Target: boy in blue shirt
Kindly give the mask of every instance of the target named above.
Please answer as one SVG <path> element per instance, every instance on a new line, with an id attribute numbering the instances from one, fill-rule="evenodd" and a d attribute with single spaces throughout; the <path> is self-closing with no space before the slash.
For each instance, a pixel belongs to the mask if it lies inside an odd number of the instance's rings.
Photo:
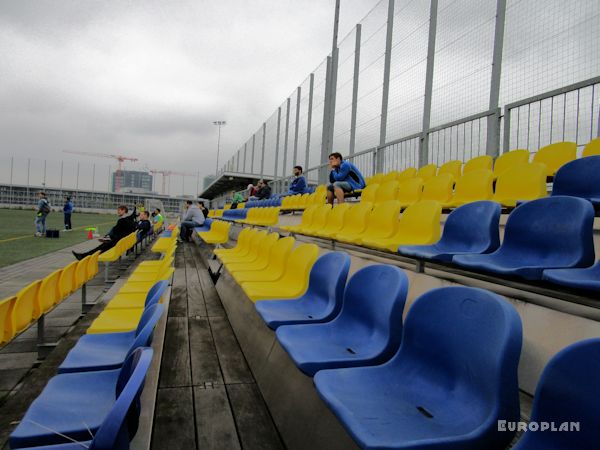
<path id="1" fill-rule="evenodd" d="M 327 202 L 333 205 L 335 198 L 339 204 L 344 203 L 344 194 L 360 189 L 363 189 L 366 185 L 364 178 L 356 166 L 352 163 L 348 161 L 344 161 L 342 155 L 338 152 L 334 152 L 329 155 L 329 162 L 331 169 L 329 177 L 330 183 L 327 188 Z"/>
<path id="2" fill-rule="evenodd" d="M 65 197 L 65 203 L 63 207 L 64 219 L 64 231 L 70 231 L 72 228 L 71 218 L 74 207 L 70 197 L 66 196 L 68 197 Z"/>
<path id="3" fill-rule="evenodd" d="M 295 166 L 293 169 L 293 173 L 295 177 L 289 185 L 288 194 L 303 194 L 307 191 L 307 186 L 305 178 L 302 174 L 304 169 L 300 166 Z"/>

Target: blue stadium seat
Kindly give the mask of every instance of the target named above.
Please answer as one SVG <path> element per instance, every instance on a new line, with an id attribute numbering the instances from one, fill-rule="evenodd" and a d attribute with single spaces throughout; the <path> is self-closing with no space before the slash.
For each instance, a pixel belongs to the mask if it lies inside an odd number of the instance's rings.
<path id="1" fill-rule="evenodd" d="M 313 266 L 310 273 L 309 284 L 307 292 L 296 300 L 273 300 L 257 301 L 255 305 L 258 312 L 269 327 L 274 330 L 281 325 L 286 325 L 308 323 L 320 323 L 329 321 L 337 315 L 341 308 L 345 286 L 350 266 L 350 257 L 347 253 L 339 252 L 330 252 L 320 257 Z"/>
<path id="2" fill-rule="evenodd" d="M 161 233 L 161 237 L 171 237 L 172 235 L 172 231 L 170 230 L 165 230 Z"/>
<path id="3" fill-rule="evenodd" d="M 9 443 L 11 449 L 55 445 L 69 445 L 76 441 L 90 444 L 90 437 L 95 435 L 93 448 L 112 449 L 129 449 L 129 439 L 136 434 L 139 415 L 139 400 L 144 380 L 152 359 L 152 348 L 140 348 L 131 354 L 121 369 L 90 372 L 59 374 L 50 379 L 43 391 L 31 404 L 23 419 L 10 436 Z"/>
<path id="4" fill-rule="evenodd" d="M 68 354 L 58 369 L 58 373 L 64 373 L 118 369 L 132 352 L 141 347 L 150 347 L 153 331 L 164 311 L 164 304 L 154 304 L 145 310 L 135 331 L 119 333 L 108 333 L 88 334 L 81 336 L 75 346 Z"/>
<path id="5" fill-rule="evenodd" d="M 596 206 L 600 206 L 600 156 L 590 156 L 568 162 L 558 169 L 553 181 L 552 196 L 558 195 L 580 197 L 589 200 Z"/>
<path id="6" fill-rule="evenodd" d="M 519 206 L 509 215 L 506 225 L 503 244 L 494 253 L 481 255 L 460 255 L 453 257 L 453 262 L 463 267 L 478 271 L 490 272 L 503 275 L 513 275 L 532 280 L 542 279 L 542 272 L 546 269 L 580 267 L 590 266 L 594 262 L 593 227 L 594 211 L 591 202 L 579 198 L 563 196 L 555 196 L 526 202 Z"/>
<path id="7" fill-rule="evenodd" d="M 600 416 L 600 382 L 600 338 L 594 338 L 573 344 L 557 353 L 545 367 L 536 389 L 531 417 L 532 422 L 553 424 L 558 428 L 562 424 L 579 423 L 579 430 L 568 432 L 564 431 L 540 430 L 533 432 L 526 431 L 513 450 L 547 450 L 597 449 L 600 441 L 600 428 L 597 421 Z"/>
<path id="8" fill-rule="evenodd" d="M 491 201 L 476 201 L 456 208 L 449 214 L 444 225 L 442 237 L 436 244 L 427 245 L 402 246 L 397 250 L 400 254 L 412 257 L 450 262 L 455 255 L 468 254 L 485 254 L 496 250 L 500 246 L 499 233 L 499 221 L 501 213 L 501 205 Z"/>
<path id="9" fill-rule="evenodd" d="M 277 327 L 276 334 L 278 339 L 298 368 L 311 377 L 319 370 L 331 368 L 360 366 L 377 364 L 387 361 L 396 351 L 400 343 L 402 328 L 402 316 L 408 288 L 408 280 L 404 272 L 397 267 L 386 265 L 370 265 L 356 272 L 349 281 L 346 289 L 340 314 L 330 322 L 317 324 L 289 325 Z"/>
<path id="10" fill-rule="evenodd" d="M 385 364 L 372 367 L 347 368 L 321 371 L 313 377 L 317 391 L 360 447 L 367 449 L 437 449 L 486 450 L 505 449 L 515 433 L 498 431 L 497 420 L 518 421 L 520 416 L 517 371 L 522 341 L 522 328 L 520 318 L 514 307 L 497 295 L 481 289 L 462 287 L 446 287 L 429 291 L 415 301 L 407 314 L 400 348 L 393 358 Z"/>
<path id="11" fill-rule="evenodd" d="M 591 291 L 600 291 L 600 261 L 590 267 L 586 268 L 552 269 L 544 270 L 542 279 L 558 285 L 564 286 L 577 289 Z"/>
<path id="12" fill-rule="evenodd" d="M 206 232 L 210 231 L 210 228 L 213 221 L 214 220 L 210 218 L 206 218 L 204 223 L 202 226 L 194 228 L 194 232 Z"/>

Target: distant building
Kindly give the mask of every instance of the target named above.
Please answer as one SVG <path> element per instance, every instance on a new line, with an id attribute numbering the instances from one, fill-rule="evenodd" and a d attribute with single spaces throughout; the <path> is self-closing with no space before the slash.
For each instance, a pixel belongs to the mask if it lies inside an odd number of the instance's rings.
<path id="1" fill-rule="evenodd" d="M 148 172 L 140 171 L 135 171 L 123 170 L 119 172 L 117 171 L 112 173 L 112 192 L 134 192 L 139 193 L 148 192 L 152 192 L 153 184 L 153 177 Z"/>
<path id="2" fill-rule="evenodd" d="M 215 175 L 208 175 L 203 178 L 203 190 L 207 190 L 206 189 L 210 184 L 214 182 L 216 178 Z"/>

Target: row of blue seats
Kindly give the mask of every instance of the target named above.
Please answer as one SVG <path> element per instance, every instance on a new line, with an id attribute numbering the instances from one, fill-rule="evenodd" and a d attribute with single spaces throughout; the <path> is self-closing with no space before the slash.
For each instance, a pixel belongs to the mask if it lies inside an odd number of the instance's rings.
<path id="1" fill-rule="evenodd" d="M 281 206 L 282 201 L 281 197 L 275 197 L 277 198 L 272 198 L 260 200 L 252 200 L 245 203 L 245 208 L 264 207 L 277 207 Z"/>
<path id="2" fill-rule="evenodd" d="M 517 370 L 522 346 L 522 323 L 514 307 L 500 296 L 481 289 L 455 286 L 431 290 L 414 301 L 403 323 L 402 319 L 408 290 L 408 279 L 401 269 L 387 265 L 371 265 L 357 271 L 346 284 L 351 258 L 342 252 L 330 252 L 320 257 L 312 268 L 307 292 L 299 299 L 258 301 L 255 308 L 267 325 L 276 331 L 277 339 L 300 370 L 312 378 L 319 394 L 361 448 L 374 449 L 504 449 L 514 437 L 516 427 L 500 425 L 520 421 L 520 413 Z M 547 366 L 539 382 L 534 401 L 532 421 L 579 422 L 580 431 L 575 433 L 527 432 L 517 445 L 518 449 L 571 449 L 596 448 L 600 431 L 595 425 L 600 413 L 600 384 L 596 382 L 600 375 L 600 338 L 575 344 L 559 353 Z"/>
<path id="3" fill-rule="evenodd" d="M 248 209 L 247 208 L 243 208 L 241 209 L 231 209 L 223 211 L 223 215 L 219 218 L 227 221 L 234 221 L 240 219 L 246 219 L 248 213 Z"/>
<path id="4" fill-rule="evenodd" d="M 421 259 L 452 263 L 470 270 L 524 278 L 528 280 L 546 280 L 559 285 L 586 290 L 600 291 L 600 262 L 594 264 L 595 258 L 593 236 L 594 208 L 590 202 L 581 198 L 562 196 L 554 196 L 522 203 L 508 216 L 502 243 L 500 243 L 499 232 L 500 204 L 488 201 L 475 202 L 458 207 L 447 216 L 440 241 L 433 245 L 401 246 L 397 251 L 402 255 Z"/>
<path id="5" fill-rule="evenodd" d="M 24 448 L 76 450 L 81 448 L 107 449 L 128 449 L 130 441 L 136 434 L 140 411 L 140 398 L 145 378 L 151 363 L 153 353 L 150 346 L 154 329 L 165 310 L 164 305 L 158 303 L 168 286 L 168 281 L 159 281 L 151 288 L 146 297 L 145 308 L 137 328 L 130 332 L 83 335 L 58 368 L 58 375 L 51 378 L 42 392 L 31 404 L 22 420 L 10 436 L 9 443 L 11 449 Z"/>

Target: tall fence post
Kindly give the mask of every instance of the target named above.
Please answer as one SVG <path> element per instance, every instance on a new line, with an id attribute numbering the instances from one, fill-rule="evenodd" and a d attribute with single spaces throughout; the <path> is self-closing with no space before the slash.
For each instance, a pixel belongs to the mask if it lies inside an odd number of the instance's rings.
<path id="1" fill-rule="evenodd" d="M 277 118 L 276 140 L 275 153 L 274 169 L 273 176 L 274 184 L 277 193 L 278 179 L 278 169 L 279 151 L 280 147 L 281 113 L 281 107 L 278 107 Z"/>
<path id="2" fill-rule="evenodd" d="M 244 143 L 243 163 L 242 172 L 245 173 L 246 173 L 246 169 L 247 153 L 247 142 Z"/>
<path id="3" fill-rule="evenodd" d="M 350 139 L 349 146 L 349 154 L 353 155 L 355 151 L 356 139 L 356 130 L 357 108 L 357 101 L 359 81 L 360 65 L 361 32 L 362 28 L 361 24 L 356 24 L 355 41 L 355 48 L 353 78 L 352 104 L 351 109 Z"/>
<path id="4" fill-rule="evenodd" d="M 285 132 L 284 134 L 285 138 L 284 143 L 283 160 L 282 173 L 281 190 L 283 193 L 287 167 L 287 154 L 288 150 L 289 128 L 289 124 L 290 108 L 291 102 L 288 96 L 286 104 L 286 109 Z"/>
<path id="5" fill-rule="evenodd" d="M 384 68 L 383 81 L 381 115 L 379 144 L 376 159 L 377 159 L 376 168 L 377 172 L 383 172 L 384 168 L 384 158 L 385 154 L 384 149 L 384 145 L 386 141 L 387 129 L 387 118 L 389 98 L 389 89 L 391 65 L 391 58 L 394 16 L 395 0 L 388 0 L 387 24 L 385 53 L 384 60 Z"/>
<path id="6" fill-rule="evenodd" d="M 331 85 L 332 71 L 332 57 L 327 55 L 326 64 L 326 76 L 324 100 L 323 117 L 322 127 L 321 150 L 320 164 L 325 164 L 328 153 L 328 140 L 331 115 L 329 107 L 330 108 Z M 326 173 L 322 166 L 318 171 L 318 183 L 321 184 L 325 182 Z"/>
<path id="7" fill-rule="evenodd" d="M 495 24 L 494 44 L 490 87 L 489 110 L 498 111 L 501 79 L 502 57 L 504 36 L 506 5 L 506 0 L 497 0 Z M 488 116 L 487 123 L 487 131 L 486 154 L 496 158 L 499 154 L 500 140 L 500 114 L 498 113 Z"/>
<path id="8" fill-rule="evenodd" d="M 312 118 L 313 93 L 314 87 L 314 73 L 311 73 L 309 79 L 309 97 L 308 104 L 307 127 L 307 134 L 305 154 L 305 167 L 309 168 L 310 145 Z"/>
<path id="9" fill-rule="evenodd" d="M 300 112 L 301 90 L 301 86 L 298 86 L 297 91 L 296 107 L 295 124 L 294 136 L 293 159 L 293 165 L 297 165 L 298 163 L 297 155 L 298 145 L 299 130 Z"/>
<path id="10" fill-rule="evenodd" d="M 419 167 L 427 164 L 428 160 L 428 147 L 432 97 L 432 92 L 434 68 L 435 47 L 437 20 L 438 0 L 431 0 L 430 7 L 430 12 L 427 55 L 426 72 L 424 100 L 424 105 L 422 129 L 422 134 L 420 139 L 419 152 Z"/>
<path id="11" fill-rule="evenodd" d="M 254 168 L 255 150 L 255 141 L 256 133 L 254 133 L 252 137 L 252 145 L 251 158 L 252 156 L 251 163 L 251 167 L 250 169 L 252 174 L 254 174 Z"/>
<path id="12" fill-rule="evenodd" d="M 264 176 L 264 166 L 265 148 L 266 128 L 266 122 L 264 122 L 263 125 L 262 130 L 263 134 L 262 141 L 261 158 L 261 162 L 260 177 L 263 178 Z"/>

